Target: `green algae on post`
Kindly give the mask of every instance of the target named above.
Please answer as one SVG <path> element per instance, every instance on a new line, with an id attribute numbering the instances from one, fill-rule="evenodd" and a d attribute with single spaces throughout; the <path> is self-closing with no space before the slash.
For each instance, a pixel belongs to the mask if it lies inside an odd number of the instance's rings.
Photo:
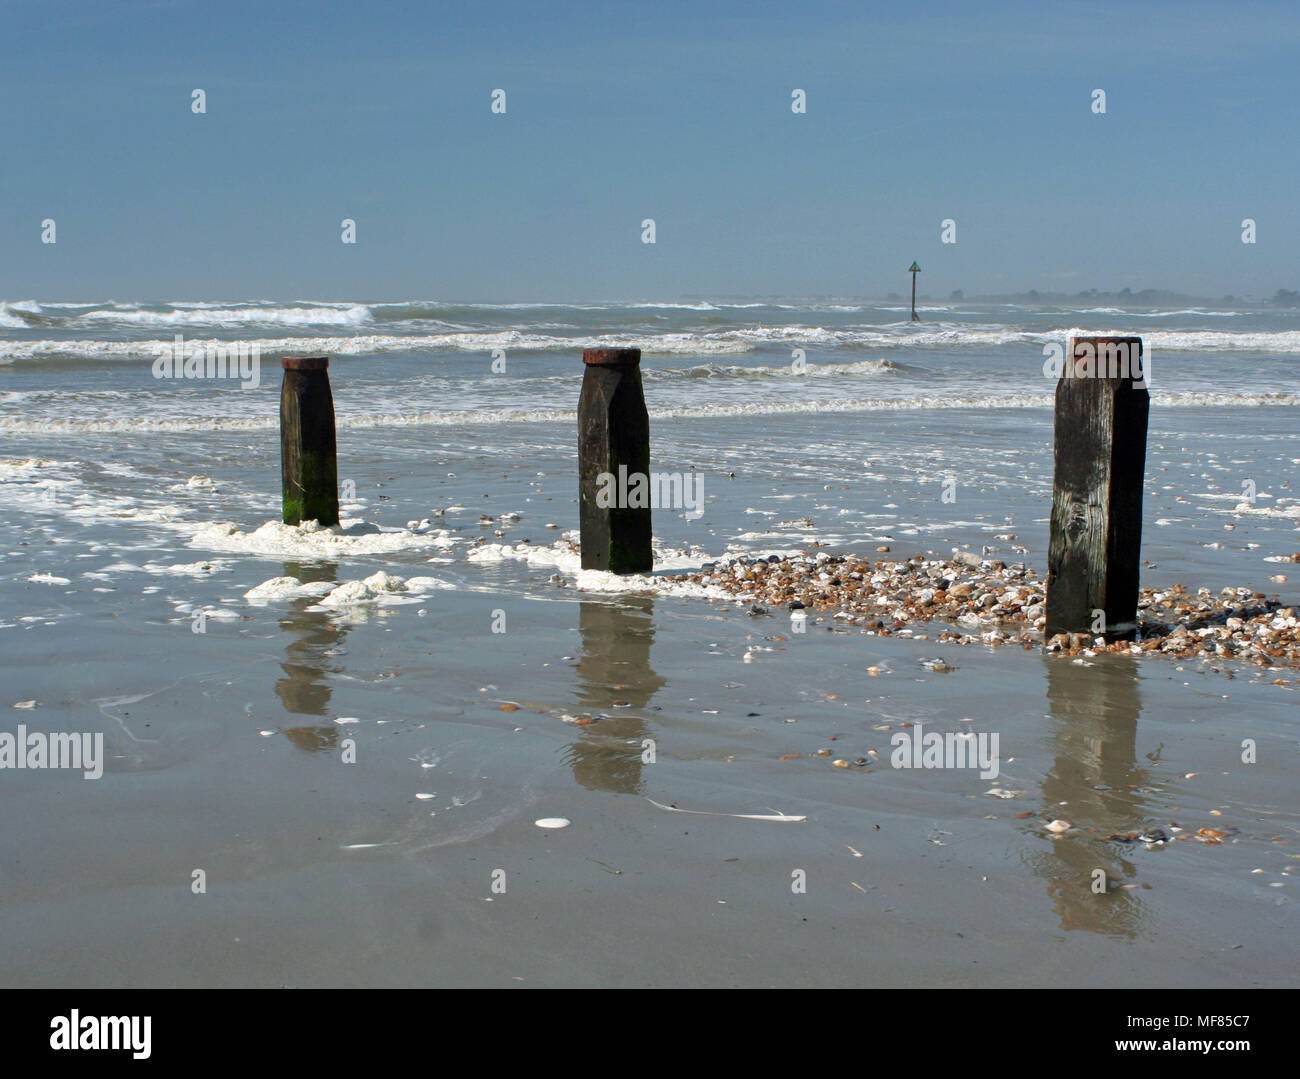
<path id="1" fill-rule="evenodd" d="M 312 520 L 326 527 L 339 524 L 335 419 L 326 357 L 286 357 L 281 361 L 284 372 L 280 405 L 283 523 L 293 525 Z"/>

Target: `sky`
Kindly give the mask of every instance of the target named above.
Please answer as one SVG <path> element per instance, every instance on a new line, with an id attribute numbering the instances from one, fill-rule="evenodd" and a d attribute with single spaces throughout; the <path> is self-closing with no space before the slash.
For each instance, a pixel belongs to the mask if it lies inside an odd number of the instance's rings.
<path id="1" fill-rule="evenodd" d="M 462 302 L 674 300 L 684 296 L 877 296 L 909 290 L 908 266 L 917 259 L 925 294 L 1161 287 L 1203 296 L 1262 295 L 1300 286 L 1300 64 L 1300 5 L 1292 3 L 1034 3 L 594 1 L 416 3 L 0 0 L 0 300 L 444 300 Z M 355 220 L 355 244 L 342 243 L 342 220 Z M 56 243 L 42 243 L 43 221 L 54 220 Z M 1256 243 L 1241 242 L 1246 218 L 1255 221 Z M 204 90 L 206 113 L 193 112 L 193 90 Z M 955 243 L 942 243 L 944 220 L 955 222 Z M 804 90 L 807 111 L 793 112 L 793 91 Z M 491 111 L 496 89 L 505 91 L 505 113 Z M 654 220 L 655 243 L 643 243 L 644 220 Z M 1105 113 L 1093 111 L 1096 89 L 1106 91 Z"/>

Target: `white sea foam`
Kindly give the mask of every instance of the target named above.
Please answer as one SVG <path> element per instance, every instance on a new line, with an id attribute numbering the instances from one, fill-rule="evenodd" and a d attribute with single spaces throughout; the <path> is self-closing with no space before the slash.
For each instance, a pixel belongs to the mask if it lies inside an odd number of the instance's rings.
<path id="1" fill-rule="evenodd" d="M 1007 410 L 1051 407 L 1054 398 L 1047 392 L 1036 394 L 921 394 L 910 396 L 816 400 L 795 400 L 785 397 L 735 403 L 650 409 L 649 416 L 654 419 L 802 415 L 887 411 Z M 50 435 L 123 432 L 132 434 L 278 430 L 279 422 L 276 415 L 236 417 L 151 418 L 138 416 L 91 420 L 48 419 L 44 421 L 0 416 L 0 434 Z M 358 413 L 337 417 L 339 429 L 422 427 L 491 426 L 520 423 L 575 423 L 575 410 L 525 408 L 439 411 Z M 1263 393 L 1160 392 L 1157 386 L 1152 397 L 1153 407 L 1202 408 L 1249 407 L 1300 407 L 1300 395 L 1285 392 Z"/>
<path id="2" fill-rule="evenodd" d="M 406 591 L 405 579 L 380 571 L 364 579 L 350 580 L 336 586 L 321 598 L 318 605 L 323 608 L 338 608 L 347 607 L 385 597 L 395 593 L 402 593 Z"/>
<path id="3" fill-rule="evenodd" d="M 488 353 L 497 348 L 514 351 L 578 351 L 589 348 L 638 347 L 648 354 L 744 354 L 763 342 L 762 335 L 721 332 L 714 334 L 678 333 L 571 337 L 507 330 L 429 334 L 360 334 L 349 336 L 272 337 L 243 341 L 251 348 L 256 347 L 263 357 L 300 352 L 332 355 L 371 355 L 395 352 L 458 351 Z M 162 348 L 172 347 L 170 340 L 43 339 L 28 341 L 0 341 L 0 363 L 37 360 L 50 357 L 67 357 L 104 360 L 123 359 L 153 360 Z M 194 339 L 186 341 L 191 348 L 206 348 L 230 343 L 229 339 Z M 775 330 L 771 340 L 784 343 L 790 335 Z M 816 331 L 809 336 L 809 342 L 822 339 Z"/>
<path id="4" fill-rule="evenodd" d="M 333 582 L 322 581 L 305 583 L 292 576 L 281 576 L 265 581 L 244 593 L 244 598 L 254 605 L 263 606 L 273 602 L 284 602 L 309 596 L 319 597 L 331 592 L 335 586 Z"/>
<path id="5" fill-rule="evenodd" d="M 572 574 L 580 570 L 580 554 L 568 541 L 558 541 L 550 546 L 541 546 L 522 543 L 516 545 L 492 543 L 476 546 L 467 552 L 466 561 L 473 563 L 497 563 L 510 560 L 522 561 L 531 566 L 554 568 Z"/>
<path id="6" fill-rule="evenodd" d="M 228 570 L 232 564 L 230 560 L 222 559 L 214 559 L 187 563 L 172 563 L 152 562 L 142 565 L 121 561 L 105 566 L 99 573 L 82 575 L 96 579 L 111 579 L 111 575 L 126 572 L 138 572 L 158 576 L 185 576 L 203 578 Z"/>
<path id="7" fill-rule="evenodd" d="M 1181 309 L 1177 310 L 1142 312 L 1120 312 L 1129 317 L 1152 318 L 1160 318 L 1178 316 L 1209 317 L 1239 317 L 1248 313 L 1243 311 L 1224 311 L 1197 309 Z"/>
<path id="8" fill-rule="evenodd" d="M 33 479 L 45 470 L 71 467 L 71 463 L 41 458 L 30 457 L 26 458 L 10 458 L 0 459 L 0 482 Z"/>
<path id="9" fill-rule="evenodd" d="M 532 567 L 553 569 L 572 580 L 577 588 L 584 591 L 612 593 L 645 593 L 727 599 L 731 596 L 714 586 L 698 585 L 692 582 L 669 580 L 656 574 L 693 569 L 713 559 L 698 549 L 687 550 L 654 546 L 653 563 L 656 573 L 622 575 L 582 568 L 580 553 L 575 544 L 576 534 L 569 532 L 564 539 L 549 546 L 526 544 L 483 544 L 467 552 L 466 560 L 473 563 L 497 563 L 507 561 L 521 561 Z"/>
<path id="10" fill-rule="evenodd" d="M 314 597 L 319 601 L 307 610 L 330 613 L 333 617 L 359 622 L 367 620 L 372 609 L 400 604 L 418 603 L 434 591 L 457 589 L 453 582 L 426 576 L 404 578 L 381 570 L 366 578 L 340 582 L 316 582 L 304 583 L 294 576 L 282 576 L 269 579 L 244 593 L 244 597 L 251 605 L 260 606 Z"/>
<path id="11" fill-rule="evenodd" d="M 248 340 L 265 356 L 301 352 L 335 355 L 369 355 L 393 352 L 462 351 L 488 353 L 497 348 L 516 351 L 573 351 L 597 347 L 636 347 L 648 355 L 710 355 L 743 354 L 759 348 L 776 346 L 827 349 L 891 349 L 989 347 L 1062 341 L 1071 336 L 1123 335 L 1125 331 L 1070 328 L 1050 331 L 1027 331 L 1005 326 L 968 327 L 953 324 L 917 329 L 902 324 L 876 329 L 831 329 L 798 325 L 698 332 L 670 332 L 658 334 L 614 334 L 571 337 L 511 330 L 476 331 L 417 335 L 360 334 L 347 336 L 282 337 Z M 152 361 L 161 349 L 173 345 L 167 340 L 44 339 L 29 341 L 0 341 L 0 364 L 60 357 Z M 1238 332 L 1204 330 L 1156 331 L 1142 334 L 1148 348 L 1177 352 L 1196 351 L 1289 353 L 1300 352 L 1300 331 Z M 191 339 L 190 347 L 215 347 L 230 340 Z"/>
<path id="12" fill-rule="evenodd" d="M 1300 500 L 1284 499 L 1279 499 L 1275 506 L 1254 505 L 1246 501 L 1240 501 L 1230 508 L 1208 507 L 1211 512 L 1222 513 L 1237 516 L 1251 516 L 1300 520 Z"/>
<path id="13" fill-rule="evenodd" d="M 807 363 L 801 372 L 796 372 L 790 363 L 774 366 L 754 365 L 750 366 L 734 365 L 704 364 L 686 368 L 649 368 L 642 374 L 646 381 L 655 382 L 683 378 L 815 378 L 823 376 L 843 377 L 886 374 L 902 370 L 901 366 L 888 359 L 880 358 L 842 363 Z"/>
<path id="14" fill-rule="evenodd" d="M 175 326 L 179 325 L 220 326 L 259 324 L 290 326 L 360 326 L 370 320 L 370 309 L 364 305 L 357 304 L 344 307 L 247 307 L 225 308 L 191 307 L 159 312 L 146 310 L 126 311 L 110 309 L 88 311 L 76 317 L 75 322 L 114 322 L 140 326 Z"/>
<path id="15" fill-rule="evenodd" d="M 249 532 L 242 531 L 235 523 L 225 522 L 203 525 L 193 532 L 189 543 L 191 547 L 233 554 L 254 554 L 282 557 L 326 559 L 445 547 L 452 536 L 446 530 L 420 534 L 403 529 L 383 530 L 359 520 L 345 520 L 341 527 L 323 528 L 314 521 L 295 526 L 272 520 Z"/>

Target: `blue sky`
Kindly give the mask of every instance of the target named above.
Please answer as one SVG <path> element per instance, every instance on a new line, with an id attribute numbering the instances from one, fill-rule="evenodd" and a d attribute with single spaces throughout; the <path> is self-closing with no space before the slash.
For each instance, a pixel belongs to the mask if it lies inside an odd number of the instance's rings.
<path id="1" fill-rule="evenodd" d="M 906 266 L 920 260 L 922 292 L 1164 287 L 1213 296 L 1300 287 L 1300 139 L 1300 8 L 1293 4 L 1097 3 L 575 3 L 337 4 L 21 0 L 0 4 L 0 299 L 440 299 L 466 301 L 673 299 L 683 295 L 875 296 L 907 290 Z M 340 243 L 341 219 L 357 221 L 357 244 Z M 40 243 L 43 219 L 57 221 L 57 244 Z M 1242 219 L 1257 221 L 1257 244 L 1241 243 Z M 191 113 L 192 89 L 206 90 L 207 114 Z M 956 220 L 957 243 L 939 242 L 943 219 Z M 641 243 L 642 219 L 656 220 L 656 244 Z M 1107 91 L 1106 115 L 1091 112 L 1093 89 Z M 807 114 L 791 112 L 793 89 L 806 90 Z M 506 114 L 491 113 L 493 89 L 506 90 Z"/>

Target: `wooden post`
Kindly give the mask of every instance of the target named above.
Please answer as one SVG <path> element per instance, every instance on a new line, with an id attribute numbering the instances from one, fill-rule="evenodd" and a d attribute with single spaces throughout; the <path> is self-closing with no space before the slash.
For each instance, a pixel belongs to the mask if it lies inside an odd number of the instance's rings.
<path id="1" fill-rule="evenodd" d="M 908 271 L 912 274 L 911 321 L 919 321 L 919 317 L 916 311 L 916 274 L 922 271 L 915 259 Z"/>
<path id="2" fill-rule="evenodd" d="M 1140 337 L 1072 338 L 1055 395 L 1055 470 L 1048 559 L 1046 639 L 1058 633 L 1084 633 L 1113 640 L 1132 638 L 1136 627 L 1144 472 L 1149 399 L 1142 362 L 1142 341 Z"/>
<path id="3" fill-rule="evenodd" d="M 587 350 L 583 352 L 584 376 L 578 409 L 581 564 L 584 569 L 598 569 L 620 574 L 646 573 L 652 570 L 651 536 L 649 427 L 639 368 L 641 350 L 633 348 Z"/>
<path id="4" fill-rule="evenodd" d="M 286 357 L 281 361 L 284 370 L 280 409 L 283 509 L 283 523 L 296 525 L 308 520 L 317 520 L 323 527 L 339 524 L 335 421 L 326 357 Z"/>

